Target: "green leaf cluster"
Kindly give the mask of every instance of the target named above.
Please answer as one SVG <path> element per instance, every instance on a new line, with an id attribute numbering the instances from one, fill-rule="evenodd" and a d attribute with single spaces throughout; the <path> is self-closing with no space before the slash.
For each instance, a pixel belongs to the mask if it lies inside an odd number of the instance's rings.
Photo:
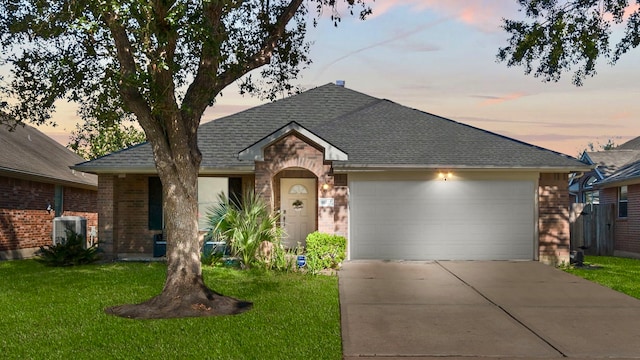
<path id="1" fill-rule="evenodd" d="M 323 233 L 317 231 L 307 235 L 306 242 L 307 268 L 312 273 L 317 273 L 324 269 L 336 269 L 345 258 L 346 256 L 346 238 L 338 235 Z"/>
<path id="2" fill-rule="evenodd" d="M 504 61 L 509 66 L 523 66 L 526 74 L 533 73 L 535 77 L 540 77 L 545 81 L 558 81 L 563 73 L 574 70 L 572 82 L 579 87 L 585 78 L 596 74 L 596 64 L 598 59 L 603 58 L 614 64 L 625 53 L 640 44 L 640 8 L 630 7 L 630 1 L 626 0 L 587 1 L 581 0 L 564 1 L 554 0 L 519 0 L 520 6 L 526 17 L 525 20 L 504 19 L 502 27 L 510 36 L 507 46 L 500 48 L 497 57 L 498 61 Z M 624 34 L 617 43 L 612 44 L 611 39 L 614 30 L 624 22 Z"/>
<path id="3" fill-rule="evenodd" d="M 76 153 L 87 160 L 91 160 L 144 142 L 146 139 L 144 132 L 134 125 L 130 125 L 114 123 L 112 124 L 102 123 L 94 119 L 88 119 L 82 124 L 77 124 L 75 129 L 71 134 L 71 138 L 70 142 L 67 146 Z"/>

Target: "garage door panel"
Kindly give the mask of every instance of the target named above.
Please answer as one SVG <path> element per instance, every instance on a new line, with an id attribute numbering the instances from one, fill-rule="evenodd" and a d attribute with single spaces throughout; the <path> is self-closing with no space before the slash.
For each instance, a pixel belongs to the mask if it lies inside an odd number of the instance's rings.
<path id="1" fill-rule="evenodd" d="M 535 182 L 530 181 L 354 181 L 350 183 L 350 255 L 352 259 L 396 259 L 421 260 L 452 259 L 456 260 L 533 259 L 535 210 L 534 195 Z"/>

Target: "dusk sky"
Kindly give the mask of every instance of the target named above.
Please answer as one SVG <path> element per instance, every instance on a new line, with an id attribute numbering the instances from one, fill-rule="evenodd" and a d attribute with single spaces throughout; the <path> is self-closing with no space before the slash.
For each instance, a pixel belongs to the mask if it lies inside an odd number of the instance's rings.
<path id="1" fill-rule="evenodd" d="M 378 0 L 372 4 L 374 14 L 364 22 L 346 15 L 337 29 L 325 18 L 318 27 L 309 29 L 308 39 L 315 43 L 311 48 L 312 65 L 305 71 L 297 83 L 307 89 L 344 79 L 348 88 L 371 95 L 563 153 L 575 156 L 590 143 L 603 144 L 610 139 L 619 144 L 640 135 L 640 70 L 637 65 L 640 59 L 640 50 L 633 50 L 612 67 L 605 59 L 600 59 L 595 77 L 586 79 L 582 88 L 572 85 L 570 72 L 557 83 L 545 83 L 531 75 L 524 75 L 523 68 L 507 68 L 506 64 L 496 62 L 496 54 L 500 46 L 505 46 L 508 36 L 500 27 L 501 18 L 522 18 L 515 0 Z M 259 99 L 239 96 L 236 87 L 228 87 L 215 105 L 204 114 L 203 123 L 262 103 Z M 43 131 L 66 145 L 68 134 L 79 120 L 71 106 L 60 104 L 54 118 L 59 124 L 57 128 L 39 127 Z"/>

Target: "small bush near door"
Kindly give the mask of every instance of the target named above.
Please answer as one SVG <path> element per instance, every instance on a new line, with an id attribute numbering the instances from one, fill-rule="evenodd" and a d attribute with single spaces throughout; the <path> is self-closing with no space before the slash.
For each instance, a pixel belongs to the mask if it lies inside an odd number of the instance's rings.
<path id="1" fill-rule="evenodd" d="M 312 273 L 317 273 L 324 269 L 336 269 L 346 257 L 346 238 L 342 236 L 317 232 L 317 231 L 308 235 L 306 239 L 306 244 L 307 268 Z"/>

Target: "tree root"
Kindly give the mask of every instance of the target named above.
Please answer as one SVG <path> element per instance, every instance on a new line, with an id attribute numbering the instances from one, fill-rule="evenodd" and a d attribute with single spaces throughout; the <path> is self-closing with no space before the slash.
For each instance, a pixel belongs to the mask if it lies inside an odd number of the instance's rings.
<path id="1" fill-rule="evenodd" d="M 195 317 L 203 317 L 240 314 L 251 309 L 253 304 L 250 302 L 237 299 L 219 294 L 205 287 L 196 287 L 190 291 L 178 293 L 177 291 L 164 291 L 160 294 L 140 304 L 128 304 L 109 307 L 105 309 L 105 313 L 121 317 L 135 319 L 161 319 Z"/>

